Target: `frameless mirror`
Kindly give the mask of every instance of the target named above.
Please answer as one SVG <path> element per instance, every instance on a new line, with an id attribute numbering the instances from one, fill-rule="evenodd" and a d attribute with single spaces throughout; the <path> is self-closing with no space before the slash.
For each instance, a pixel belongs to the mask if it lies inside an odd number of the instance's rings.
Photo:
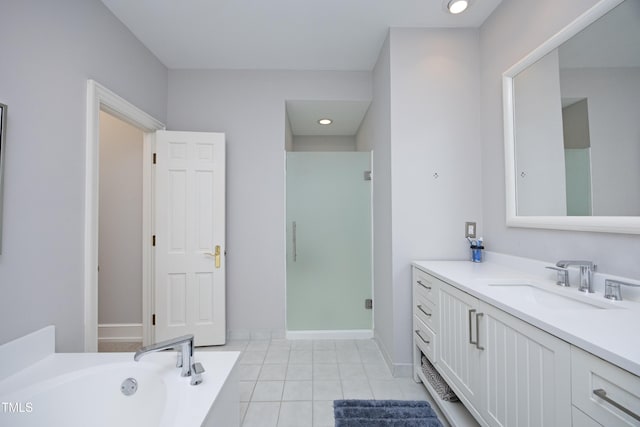
<path id="1" fill-rule="evenodd" d="M 640 0 L 603 0 L 503 74 L 505 121 L 505 150 L 507 205 L 507 225 L 530 227 L 632 233 L 640 233 L 640 83 Z"/>

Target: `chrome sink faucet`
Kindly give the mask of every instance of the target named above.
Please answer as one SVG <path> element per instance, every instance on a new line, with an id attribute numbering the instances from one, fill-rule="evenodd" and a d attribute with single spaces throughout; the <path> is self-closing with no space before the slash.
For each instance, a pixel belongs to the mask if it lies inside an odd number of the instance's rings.
<path id="1" fill-rule="evenodd" d="M 579 291 L 587 293 L 593 293 L 593 282 L 592 277 L 593 271 L 595 271 L 597 266 L 593 262 L 589 261 L 573 260 L 561 260 L 556 263 L 556 266 L 560 268 L 566 268 L 572 265 L 579 266 L 580 270 L 580 283 L 578 289 Z"/>
<path id="2" fill-rule="evenodd" d="M 171 339 L 140 348 L 134 355 L 134 360 L 138 361 L 145 355 L 151 353 L 169 349 L 174 349 L 178 351 L 178 358 L 176 366 L 182 368 L 181 375 L 183 377 L 192 376 L 192 369 L 194 350 L 194 336 L 191 334 Z"/>
<path id="3" fill-rule="evenodd" d="M 550 269 L 556 271 L 557 277 L 556 281 L 556 285 L 564 287 L 569 287 L 568 272 L 567 268 L 558 267 L 554 266 L 548 266 L 544 268 Z"/>
<path id="4" fill-rule="evenodd" d="M 609 279 L 605 279 L 605 293 L 604 297 L 611 300 L 619 301 L 623 300 L 620 287 L 621 285 L 633 287 L 640 287 L 640 285 L 636 284 L 629 283 L 617 280 Z"/>

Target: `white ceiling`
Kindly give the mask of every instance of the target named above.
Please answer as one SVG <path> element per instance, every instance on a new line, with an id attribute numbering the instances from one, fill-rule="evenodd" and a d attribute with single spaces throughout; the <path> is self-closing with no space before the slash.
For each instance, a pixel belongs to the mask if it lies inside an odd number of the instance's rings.
<path id="1" fill-rule="evenodd" d="M 390 27 L 479 27 L 503 0 L 471 0 L 469 9 L 460 15 L 451 15 L 446 9 L 447 0 L 324 0 L 320 2 L 305 0 L 101 0 L 169 69 L 246 69 L 372 71 Z M 294 135 L 355 135 L 370 102 L 287 101 L 287 112 Z M 329 126 L 319 126 L 316 121 L 323 117 L 331 117 L 335 122 Z"/>
<path id="2" fill-rule="evenodd" d="M 472 0 L 469 9 L 460 15 L 451 15 L 446 10 L 446 0 L 288 0 L 101 0 L 169 69 L 260 69 L 315 70 L 372 70 L 389 27 L 479 27 L 502 0 Z"/>

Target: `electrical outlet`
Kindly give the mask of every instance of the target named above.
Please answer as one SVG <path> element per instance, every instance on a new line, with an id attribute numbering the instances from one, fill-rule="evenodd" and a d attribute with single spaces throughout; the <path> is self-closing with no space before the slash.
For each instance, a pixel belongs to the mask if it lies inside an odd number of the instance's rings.
<path id="1" fill-rule="evenodd" d="M 472 238 L 472 239 L 476 237 L 476 223 L 474 222 L 465 222 L 465 238 Z"/>

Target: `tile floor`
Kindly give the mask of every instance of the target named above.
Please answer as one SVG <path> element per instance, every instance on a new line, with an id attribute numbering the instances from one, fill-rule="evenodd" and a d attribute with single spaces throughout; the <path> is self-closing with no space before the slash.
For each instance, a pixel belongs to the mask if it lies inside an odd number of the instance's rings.
<path id="1" fill-rule="evenodd" d="M 423 386 L 414 382 L 411 378 L 393 378 L 374 340 L 279 340 L 273 339 L 261 341 L 232 341 L 221 347 L 201 348 L 197 351 L 212 351 L 229 350 L 242 352 L 239 362 L 241 413 L 242 427 L 283 427 L 287 426 L 304 427 L 334 427 L 333 399 L 387 399 L 430 400 Z"/>

